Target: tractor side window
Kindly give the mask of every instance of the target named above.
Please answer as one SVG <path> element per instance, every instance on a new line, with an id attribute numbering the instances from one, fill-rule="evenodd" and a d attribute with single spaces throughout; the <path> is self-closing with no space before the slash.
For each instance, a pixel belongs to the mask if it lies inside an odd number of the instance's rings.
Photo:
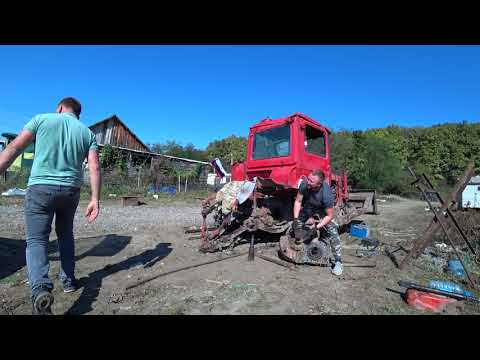
<path id="1" fill-rule="evenodd" d="M 256 133 L 254 139 L 252 159 L 254 160 L 287 156 L 290 154 L 290 125 L 283 126 Z"/>
<path id="2" fill-rule="evenodd" d="M 324 157 L 325 157 L 325 139 L 324 132 L 322 131 L 307 125 L 305 133 L 305 148 L 307 152 Z"/>

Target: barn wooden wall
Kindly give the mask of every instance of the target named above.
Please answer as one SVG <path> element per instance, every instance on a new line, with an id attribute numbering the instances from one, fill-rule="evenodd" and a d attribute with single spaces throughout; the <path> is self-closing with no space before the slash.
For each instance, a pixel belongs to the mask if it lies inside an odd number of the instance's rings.
<path id="1" fill-rule="evenodd" d="M 90 129 L 93 131 L 96 136 L 97 143 L 104 145 L 107 144 L 140 151 L 149 151 L 149 149 L 139 142 L 125 126 L 113 118 L 108 120 L 91 127 Z"/>

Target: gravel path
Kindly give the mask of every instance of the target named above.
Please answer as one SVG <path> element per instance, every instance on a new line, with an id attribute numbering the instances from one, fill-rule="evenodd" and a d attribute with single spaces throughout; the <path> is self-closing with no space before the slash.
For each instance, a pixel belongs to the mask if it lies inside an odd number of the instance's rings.
<path id="1" fill-rule="evenodd" d="M 101 208 L 100 215 L 94 223 L 88 224 L 84 218 L 84 213 L 87 203 L 83 201 L 80 204 L 75 217 L 74 228 L 75 234 L 92 234 L 139 232 L 156 232 L 171 226 L 181 226 L 200 225 L 202 220 L 200 213 L 200 205 L 188 203 L 163 204 L 159 202 L 151 202 L 147 205 L 123 207 L 117 202 L 108 202 L 101 204 Z M 0 205 L 0 233 L 8 233 L 25 234 L 24 209 L 23 202 L 18 201 L 14 203 Z"/>

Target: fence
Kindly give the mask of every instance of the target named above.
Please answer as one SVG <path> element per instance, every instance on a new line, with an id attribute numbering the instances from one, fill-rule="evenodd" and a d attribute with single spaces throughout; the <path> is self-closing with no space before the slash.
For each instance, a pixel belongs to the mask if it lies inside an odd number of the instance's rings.
<path id="1" fill-rule="evenodd" d="M 132 171 L 106 170 L 102 170 L 102 179 L 103 187 L 112 191 L 125 192 L 145 192 L 158 193 L 163 192 L 168 193 L 189 192 L 209 190 L 206 179 L 189 176 L 175 176 L 159 174 L 152 174 L 149 170 L 135 169 Z M 84 175 L 84 183 L 88 185 L 88 170 Z"/>
<path id="2" fill-rule="evenodd" d="M 109 192 L 124 193 L 134 192 L 137 193 L 145 193 L 150 192 L 159 193 L 163 192 L 168 193 L 198 192 L 199 191 L 211 190 L 214 188 L 208 185 L 205 177 L 180 176 L 154 175 L 147 170 L 141 169 L 137 171 L 135 169 L 126 171 L 112 170 L 106 170 L 102 169 L 102 182 L 104 190 Z M 13 188 L 26 188 L 30 172 L 28 171 L 17 171 L 13 172 L 7 172 L 6 181 L 4 176 L 0 176 L 0 190 L 3 191 Z M 84 186 L 89 188 L 89 177 L 88 168 L 84 172 Z"/>

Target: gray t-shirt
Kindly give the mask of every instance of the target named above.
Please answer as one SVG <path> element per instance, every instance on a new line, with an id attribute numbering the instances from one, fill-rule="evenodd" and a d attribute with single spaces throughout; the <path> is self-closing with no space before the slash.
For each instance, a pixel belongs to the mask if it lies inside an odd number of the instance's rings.
<path id="1" fill-rule="evenodd" d="M 334 198 L 332 190 L 329 184 L 325 182 L 323 183 L 321 188 L 313 190 L 314 189 L 309 189 L 305 180 L 303 180 L 299 186 L 299 193 L 303 194 L 303 199 L 302 206 L 309 209 L 317 212 L 319 211 L 323 211 L 326 209 L 334 207 Z"/>

